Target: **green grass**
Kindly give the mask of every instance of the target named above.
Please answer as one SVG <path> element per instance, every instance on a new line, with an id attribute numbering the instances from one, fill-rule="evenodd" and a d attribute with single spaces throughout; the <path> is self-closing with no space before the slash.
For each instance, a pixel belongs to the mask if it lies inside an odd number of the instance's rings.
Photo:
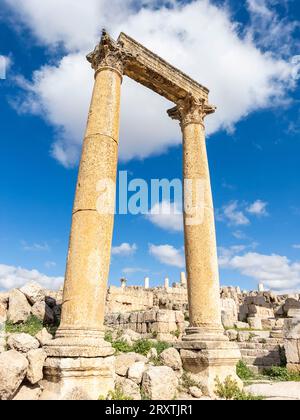
<path id="1" fill-rule="evenodd" d="M 264 400 L 264 397 L 260 396 L 255 396 L 244 391 L 240 390 L 240 389 L 237 382 L 233 379 L 231 377 L 227 377 L 223 384 L 217 377 L 216 381 L 216 387 L 215 392 L 218 397 L 222 399 L 229 400 L 241 401 L 252 400 Z"/>
<path id="2" fill-rule="evenodd" d="M 30 316 L 26 322 L 19 324 L 14 324 L 10 322 L 6 322 L 6 333 L 11 333 L 9 334 L 18 333 L 23 333 L 28 334 L 32 336 L 34 336 L 44 328 L 43 322 L 34 316 Z"/>
<path id="3" fill-rule="evenodd" d="M 36 317 L 32 315 L 31 315 L 26 322 L 18 324 L 14 324 L 11 322 L 7 321 L 5 327 L 6 334 L 7 333 L 12 334 L 16 333 L 20 334 L 21 333 L 30 334 L 28 335 L 34 336 L 40 332 L 43 328 L 46 328 L 49 333 L 53 336 L 55 335 L 57 328 L 58 330 L 58 325 L 44 325 L 43 322 Z"/>
<path id="4" fill-rule="evenodd" d="M 125 401 L 131 401 L 134 399 L 124 394 L 121 386 L 117 386 L 114 391 L 110 391 L 107 398 L 103 397 L 105 396 L 100 396 L 98 400 L 108 400 Z"/>
<path id="5" fill-rule="evenodd" d="M 154 343 L 149 340 L 143 339 L 137 341 L 132 345 L 127 344 L 124 340 L 113 340 L 111 332 L 107 332 L 105 336 L 105 340 L 111 343 L 113 348 L 119 353 L 127 353 L 132 352 L 140 354 L 146 356 L 151 349 L 151 348 L 155 348 L 159 356 L 164 350 L 165 350 L 171 346 L 168 343 L 159 341 Z"/>
<path id="6" fill-rule="evenodd" d="M 181 379 L 182 383 L 182 387 L 186 390 L 188 391 L 191 387 L 197 387 L 201 388 L 200 384 L 191 377 L 190 373 L 185 371 Z"/>

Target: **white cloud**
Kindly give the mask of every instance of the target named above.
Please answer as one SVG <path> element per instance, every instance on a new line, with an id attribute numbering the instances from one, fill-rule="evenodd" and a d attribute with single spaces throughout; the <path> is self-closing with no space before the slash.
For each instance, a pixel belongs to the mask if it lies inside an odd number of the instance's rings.
<path id="1" fill-rule="evenodd" d="M 176 203 L 172 203 L 165 201 L 161 202 L 163 203 L 158 203 L 154 205 L 150 212 L 146 217 L 150 222 L 159 227 L 163 229 L 168 231 L 181 232 L 183 231 L 183 216 L 181 207 Z"/>
<path id="2" fill-rule="evenodd" d="M 231 227 L 231 225 L 236 226 L 245 226 L 250 224 L 250 220 L 249 220 L 241 209 L 239 209 L 239 205 L 238 201 L 233 201 L 226 205 L 219 211 L 217 211 L 217 219 L 220 221 L 226 221 Z"/>
<path id="3" fill-rule="evenodd" d="M 56 262 L 52 261 L 46 261 L 45 263 L 45 267 L 48 269 L 55 268 L 57 266 Z"/>
<path id="4" fill-rule="evenodd" d="M 26 251 L 48 251 L 50 250 L 50 246 L 45 242 L 41 243 L 37 243 L 29 244 L 25 241 L 21 241 L 22 249 Z"/>
<path id="5" fill-rule="evenodd" d="M 11 60 L 10 58 L 6 56 L 0 55 L 0 80 L 2 79 L 6 79 L 7 75 L 7 72 L 11 64 Z"/>
<path id="6" fill-rule="evenodd" d="M 63 277 L 49 277 L 43 274 L 36 270 L 29 270 L 19 267 L 17 267 L 0 264 L 0 289 L 5 290 L 10 290 L 14 288 L 21 288 L 25 284 L 29 282 L 37 282 L 42 286 L 46 288 L 51 290 L 55 290 L 62 286 L 64 279 Z"/>
<path id="7" fill-rule="evenodd" d="M 257 281 L 265 284 L 265 286 L 276 292 L 293 291 L 300 289 L 300 262 L 291 262 L 286 256 L 276 255 L 278 254 L 266 255 L 253 252 L 249 252 L 243 255 L 236 255 L 243 250 L 235 250 L 231 249 L 221 249 L 221 254 L 219 258 L 219 264 L 221 268 L 235 270 L 246 276 L 250 277 Z"/>
<path id="8" fill-rule="evenodd" d="M 122 270 L 122 271 L 124 274 L 128 274 L 131 275 L 129 274 L 142 273 L 148 273 L 149 271 L 150 270 L 136 267 L 127 267 Z"/>
<path id="9" fill-rule="evenodd" d="M 268 214 L 266 208 L 268 205 L 268 203 L 261 200 L 257 200 L 247 208 L 247 212 L 253 215 L 259 216 L 267 216 Z"/>
<path id="10" fill-rule="evenodd" d="M 132 255 L 137 251 L 137 247 L 136 244 L 131 245 L 128 243 L 124 243 L 119 246 L 113 247 L 112 250 L 112 255 L 121 256 L 127 256 Z"/>
<path id="11" fill-rule="evenodd" d="M 149 251 L 150 255 L 154 256 L 157 260 L 163 264 L 174 266 L 180 268 L 184 268 L 185 266 L 185 259 L 181 249 L 177 249 L 174 247 L 170 245 L 159 245 L 157 246 L 153 244 L 149 245 Z"/>
<path id="12" fill-rule="evenodd" d="M 300 249 L 300 244 L 294 244 L 293 247 L 295 249 Z"/>
<path id="13" fill-rule="evenodd" d="M 46 66 L 34 74 L 32 83 L 26 87 L 27 99 L 25 108 L 41 115 L 57 128 L 58 136 L 53 147 L 53 155 L 65 166 L 73 165 L 78 157 L 88 111 L 89 102 L 93 80 L 93 75 L 83 56 L 95 46 L 101 26 L 108 26 L 115 37 L 123 30 L 166 59 L 211 89 L 211 102 L 219 107 L 217 113 L 207 120 L 207 133 L 211 134 L 221 129 L 231 130 L 237 122 L 253 111 L 271 106 L 282 105 L 288 98 L 287 91 L 295 88 L 299 69 L 298 59 L 291 56 L 283 57 L 281 51 L 276 50 L 261 52 L 258 34 L 253 37 L 253 26 L 245 28 L 244 35 L 240 35 L 240 28 L 232 19 L 227 8 L 214 5 L 208 0 L 200 0 L 185 4 L 173 0 L 173 8 L 166 8 L 154 1 L 143 2 L 148 8 L 134 9 L 132 1 L 89 0 L 89 4 L 64 0 L 26 0 L 6 0 L 19 19 L 31 29 L 38 41 L 52 48 L 61 42 L 69 53 L 55 66 Z M 165 112 L 169 106 L 169 102 L 130 81 L 125 81 L 123 88 L 120 154 L 121 159 L 142 158 L 165 151 L 168 147 L 181 144 L 180 128 L 166 116 Z"/>

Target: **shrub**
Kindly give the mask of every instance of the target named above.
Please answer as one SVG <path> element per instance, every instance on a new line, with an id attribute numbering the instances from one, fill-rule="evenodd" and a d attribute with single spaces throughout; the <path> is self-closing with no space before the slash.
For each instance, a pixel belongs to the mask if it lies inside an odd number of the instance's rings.
<path id="1" fill-rule="evenodd" d="M 191 377 L 190 373 L 189 373 L 185 371 L 181 379 L 182 385 L 185 390 L 189 390 L 189 388 L 194 387 L 200 387 L 200 384 Z"/>
<path id="2" fill-rule="evenodd" d="M 125 395 L 123 392 L 122 388 L 119 386 L 117 386 L 114 391 L 110 391 L 107 398 L 103 397 L 105 396 L 101 396 L 97 399 L 100 401 L 101 400 L 112 400 L 121 401 L 125 400 L 130 401 L 134 399 L 130 397 Z"/>
<path id="3" fill-rule="evenodd" d="M 295 372 L 296 373 L 290 372 L 286 369 L 288 368 L 275 366 L 273 367 L 264 371 L 264 375 L 276 381 L 289 381 L 300 382 L 300 374 Z"/>
<path id="4" fill-rule="evenodd" d="M 255 378 L 255 376 L 253 372 L 247 366 L 243 361 L 239 361 L 238 365 L 237 363 L 236 371 L 239 378 L 244 381 L 247 381 Z"/>
<path id="5" fill-rule="evenodd" d="M 124 353 L 128 353 L 134 351 L 132 347 L 133 346 L 128 345 L 125 341 L 122 340 L 112 341 L 112 347 L 118 352 Z"/>
<path id="6" fill-rule="evenodd" d="M 216 380 L 216 387 L 215 392 L 218 397 L 222 399 L 229 400 L 263 400 L 263 397 L 259 396 L 256 396 L 252 395 L 240 390 L 240 389 L 237 382 L 231 377 L 227 377 L 223 384 L 220 381 L 218 377 Z"/>

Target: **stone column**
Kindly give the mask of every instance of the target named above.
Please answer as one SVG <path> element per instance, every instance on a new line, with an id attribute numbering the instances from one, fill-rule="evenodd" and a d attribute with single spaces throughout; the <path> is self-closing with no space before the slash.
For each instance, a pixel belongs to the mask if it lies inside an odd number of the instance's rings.
<path id="1" fill-rule="evenodd" d="M 145 289 L 149 289 L 150 287 L 150 279 L 149 277 L 145 277 L 144 282 L 144 287 Z"/>
<path id="2" fill-rule="evenodd" d="M 236 345 L 230 343 L 224 331 L 221 320 L 220 288 L 213 204 L 205 138 L 204 118 L 215 111 L 215 108 L 189 95 L 183 100 L 178 101 L 177 106 L 169 111 L 169 116 L 180 121 L 183 137 L 183 166 L 184 188 L 184 226 L 186 265 L 190 319 L 190 325 L 183 338 L 183 342 L 179 344 L 185 368 L 198 376 L 208 394 L 213 395 L 215 387 L 215 380 L 217 376 L 222 380 L 231 375 L 238 380 L 235 371 L 235 366 L 240 357 L 240 353 Z"/>
<path id="3" fill-rule="evenodd" d="M 165 289 L 167 289 L 168 290 L 170 286 L 170 282 L 168 277 L 166 277 L 164 281 L 164 285 Z"/>
<path id="4" fill-rule="evenodd" d="M 126 288 L 127 284 L 127 280 L 124 278 L 123 278 L 120 280 L 121 284 L 121 288 L 124 289 Z"/>
<path id="5" fill-rule="evenodd" d="M 185 272 L 181 272 L 180 275 L 180 284 L 184 287 L 188 286 L 187 285 L 186 274 Z"/>
<path id="6" fill-rule="evenodd" d="M 46 372 L 50 378 L 54 370 L 58 376 L 63 377 L 65 373 L 61 363 L 62 358 L 83 358 L 81 370 L 86 366 L 88 371 L 84 373 L 85 379 L 91 375 L 92 394 L 97 393 L 99 398 L 101 388 L 105 394 L 114 380 L 105 368 L 105 378 L 101 377 L 100 366 L 103 360 L 114 353 L 110 344 L 104 341 L 104 312 L 110 261 L 115 205 L 115 187 L 117 171 L 120 109 L 120 94 L 123 70 L 122 61 L 122 52 L 104 32 L 100 45 L 87 57 L 95 71 L 95 83 L 84 141 L 76 191 L 65 280 L 61 322 L 54 341 L 47 346 L 46 350 L 49 357 Z M 68 381 L 59 392 L 63 394 L 70 385 Z M 76 369 L 71 362 L 72 367 L 71 371 Z M 95 371 L 91 368 L 95 365 Z"/>

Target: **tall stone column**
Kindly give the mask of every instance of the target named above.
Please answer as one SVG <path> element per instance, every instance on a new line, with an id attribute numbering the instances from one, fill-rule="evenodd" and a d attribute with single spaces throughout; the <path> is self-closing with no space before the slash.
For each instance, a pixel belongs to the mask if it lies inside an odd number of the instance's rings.
<path id="1" fill-rule="evenodd" d="M 104 340 L 104 317 L 107 282 L 109 271 L 115 207 L 115 188 L 117 172 L 120 111 L 120 94 L 123 71 L 122 50 L 104 33 L 100 44 L 88 58 L 95 72 L 95 83 L 84 141 L 76 191 L 65 280 L 61 322 L 54 341 L 46 347 L 48 357 L 45 370 L 49 380 L 53 382 L 53 376 L 59 376 L 61 388 L 58 392 L 63 395 L 83 379 L 76 368 L 80 366 L 85 382 L 90 376 L 90 385 L 85 383 L 85 391 L 91 390 L 92 397 L 99 397 L 101 390 L 105 393 L 113 387 L 112 360 L 108 357 L 114 354 L 111 345 Z M 70 379 L 70 373 L 77 378 L 77 382 Z M 64 368 L 68 365 L 68 372 Z"/>
<path id="2" fill-rule="evenodd" d="M 215 111 L 215 108 L 189 95 L 183 100 L 178 101 L 177 106 L 169 111 L 169 116 L 180 121 L 183 137 L 183 166 L 184 188 L 184 233 L 190 319 L 190 324 L 182 341 L 179 345 L 185 368 L 196 375 L 211 396 L 214 392 L 216 376 L 223 380 L 228 376 L 234 376 L 238 382 L 235 370 L 235 366 L 241 356 L 236 344 L 231 344 L 225 334 L 221 319 L 220 287 L 213 202 L 211 188 L 209 167 L 206 148 L 204 118 Z"/>

